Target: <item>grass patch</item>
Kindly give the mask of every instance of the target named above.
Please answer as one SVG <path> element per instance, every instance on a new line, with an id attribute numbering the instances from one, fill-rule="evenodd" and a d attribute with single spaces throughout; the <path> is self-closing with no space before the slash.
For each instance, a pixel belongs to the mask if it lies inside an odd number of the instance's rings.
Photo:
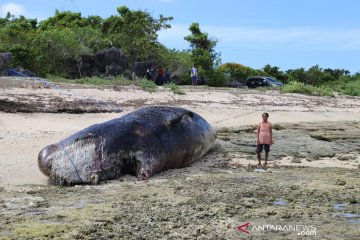
<path id="1" fill-rule="evenodd" d="M 71 237 L 66 234 L 69 233 L 71 229 L 71 226 L 66 224 L 50 224 L 40 223 L 29 221 L 31 222 L 27 222 L 25 226 L 20 226 L 15 228 L 14 230 L 14 234 L 16 237 L 16 239 L 47 239 L 51 238 L 62 239 L 68 239 L 68 237 Z"/>
<path id="2" fill-rule="evenodd" d="M 146 91 L 152 92 L 156 91 L 157 87 L 157 85 L 153 82 L 149 80 L 145 79 L 140 79 L 135 81 L 135 85 L 139 86 L 140 87 Z"/>
<path id="3" fill-rule="evenodd" d="M 56 83 L 69 83 L 78 84 L 95 85 L 99 86 L 100 85 L 130 85 L 133 81 L 129 80 L 122 76 L 113 77 L 109 78 L 102 78 L 94 76 L 95 77 L 86 77 L 79 79 L 69 79 L 57 76 L 52 75 L 48 75 L 47 78 L 50 81 Z"/>
<path id="4" fill-rule="evenodd" d="M 281 88 L 281 92 L 284 93 L 298 93 L 311 95 L 324 96 L 334 96 L 333 90 L 330 87 L 326 86 L 315 87 L 310 85 L 307 85 L 301 82 L 293 81 L 286 84 Z"/>
<path id="5" fill-rule="evenodd" d="M 93 77 L 86 77 L 79 79 L 69 79 L 57 76 L 52 75 L 48 75 L 47 78 L 50 82 L 57 83 L 63 83 L 84 84 L 88 85 L 105 86 L 113 86 L 117 85 L 126 86 L 133 84 L 140 87 L 144 90 L 147 91 L 152 92 L 156 91 L 157 87 L 157 85 L 153 82 L 146 79 L 140 79 L 132 81 L 122 76 L 112 77 L 107 78 Z"/>
<path id="6" fill-rule="evenodd" d="M 168 88 L 172 90 L 174 94 L 178 94 L 183 95 L 185 94 L 179 86 L 174 83 L 167 83 L 163 85 L 164 88 Z"/>

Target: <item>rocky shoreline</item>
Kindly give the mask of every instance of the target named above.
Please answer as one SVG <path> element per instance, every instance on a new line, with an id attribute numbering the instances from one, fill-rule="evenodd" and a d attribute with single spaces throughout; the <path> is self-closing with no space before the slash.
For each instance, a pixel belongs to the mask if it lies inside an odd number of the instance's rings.
<path id="1" fill-rule="evenodd" d="M 323 168 L 322 169 L 285 167 L 274 168 L 270 171 L 254 171 L 252 167 L 222 165 L 216 164 L 211 166 L 200 174 L 193 174 L 187 169 L 171 170 L 158 175 L 147 182 L 139 182 L 133 177 L 128 176 L 96 186 L 55 187 L 34 185 L 2 188 L 0 194 L 1 198 L 0 223 L 0 239 L 6 239 L 255 239 L 302 239 L 299 234 L 312 239 L 357 239 L 360 224 L 359 171 L 345 169 Z M 254 230 L 254 226 L 264 226 L 262 225 L 281 226 L 299 225 L 316 227 L 315 231 L 308 232 L 284 230 Z M 250 223 L 249 235 L 237 229 L 244 223 Z M 208 161 L 211 155 L 203 160 Z M 352 186 L 351 190 L 346 186 Z"/>

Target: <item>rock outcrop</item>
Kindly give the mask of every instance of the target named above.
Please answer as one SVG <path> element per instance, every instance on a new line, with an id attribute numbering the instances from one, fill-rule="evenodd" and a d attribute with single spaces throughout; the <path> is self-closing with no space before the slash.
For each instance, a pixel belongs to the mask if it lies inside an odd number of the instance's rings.
<path id="1" fill-rule="evenodd" d="M 5 53 L 0 53 L 0 76 L 7 76 L 8 74 L 8 68 L 10 68 L 12 64 L 12 53 L 10 52 L 3 52 Z"/>

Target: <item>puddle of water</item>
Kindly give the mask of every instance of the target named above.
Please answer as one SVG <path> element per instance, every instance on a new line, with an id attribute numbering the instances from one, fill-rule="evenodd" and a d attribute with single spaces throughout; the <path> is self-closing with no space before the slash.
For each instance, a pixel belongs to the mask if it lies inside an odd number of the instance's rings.
<path id="1" fill-rule="evenodd" d="M 254 176 L 241 176 L 243 177 L 239 177 L 236 179 L 243 180 L 247 180 L 251 181 L 256 179 L 258 177 Z"/>
<path id="2" fill-rule="evenodd" d="M 355 224 L 359 224 L 360 222 L 360 214 L 352 213 L 335 213 L 334 216 L 337 217 L 346 219 L 347 222 Z M 344 203 L 337 203 L 333 206 L 335 210 L 340 210 L 338 211 L 345 210 L 349 205 L 345 203 Z M 354 204 L 350 204 L 350 206 L 360 206 L 359 202 Z"/>
<path id="3" fill-rule="evenodd" d="M 229 170 L 213 169 L 207 169 L 202 171 L 204 171 L 204 172 L 212 174 L 217 174 L 226 173 L 233 174 L 233 171 Z"/>
<path id="4" fill-rule="evenodd" d="M 80 202 L 66 206 L 69 208 L 78 209 L 84 208 L 86 204 L 86 202 L 84 201 L 80 201 Z"/>
<path id="5" fill-rule="evenodd" d="M 346 223 L 347 222 L 354 224 L 360 224 L 360 214 L 348 213 L 338 213 L 334 214 L 336 218 L 337 217 L 338 217 L 346 219 Z"/>
<path id="6" fill-rule="evenodd" d="M 337 204 L 333 204 L 335 205 L 333 206 L 335 210 L 345 210 L 347 206 L 360 206 L 360 203 L 346 204 L 348 203 L 335 203 Z"/>
<path id="7" fill-rule="evenodd" d="M 253 172 L 265 172 L 267 171 L 261 168 L 257 168 L 253 170 L 255 171 Z"/>
<path id="8" fill-rule="evenodd" d="M 299 178 L 295 176 L 286 176 L 282 179 L 285 180 L 299 180 Z"/>
<path id="9" fill-rule="evenodd" d="M 30 212 L 25 212 L 25 215 L 30 215 L 28 216 L 37 215 L 42 215 L 47 214 L 47 211 L 28 211 Z"/>
<path id="10" fill-rule="evenodd" d="M 338 203 L 334 204 L 334 209 L 338 210 L 342 210 L 346 209 L 347 204 L 341 203 Z"/>
<path id="11" fill-rule="evenodd" d="M 288 204 L 288 202 L 283 199 L 278 199 L 272 203 L 275 205 L 282 206 L 283 206 Z"/>
<path id="12" fill-rule="evenodd" d="M 351 219 L 347 221 L 347 222 L 355 224 L 360 224 L 360 219 Z"/>
<path id="13" fill-rule="evenodd" d="M 334 215 L 338 216 L 336 217 L 349 218 L 360 218 L 360 214 L 348 213 L 338 213 Z"/>

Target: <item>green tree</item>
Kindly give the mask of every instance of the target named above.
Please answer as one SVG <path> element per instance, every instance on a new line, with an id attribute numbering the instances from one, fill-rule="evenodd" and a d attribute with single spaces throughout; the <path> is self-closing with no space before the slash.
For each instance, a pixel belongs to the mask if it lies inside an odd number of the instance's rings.
<path id="1" fill-rule="evenodd" d="M 307 70 L 306 73 L 305 82 L 306 84 L 310 84 L 314 86 L 319 84 L 321 83 L 324 76 L 324 75 L 321 68 L 320 69 L 319 65 L 315 65 Z"/>
<path id="2" fill-rule="evenodd" d="M 114 46 L 120 48 L 128 55 L 131 62 L 138 60 L 148 59 L 153 53 L 158 46 L 158 33 L 160 30 L 169 28 L 172 26 L 167 23 L 174 18 L 160 15 L 158 19 L 153 18 L 147 11 L 131 11 L 127 6 L 122 6 L 117 8 L 119 16 L 112 16 L 106 19 L 105 19 L 102 30 L 103 34 L 108 35 L 113 45 Z"/>
<path id="3" fill-rule="evenodd" d="M 61 29 L 67 28 L 74 29 L 79 27 L 83 27 L 89 25 L 89 23 L 87 19 L 82 17 L 80 13 L 76 13 L 68 11 L 62 11 L 56 10 L 55 15 L 41 22 L 39 26 L 39 29 L 43 31 L 50 30 L 55 28 L 60 30 Z"/>
<path id="4" fill-rule="evenodd" d="M 102 34 L 101 29 L 95 28 L 91 26 L 84 26 L 86 27 L 76 28 L 74 31 L 77 41 L 79 41 L 79 44 L 85 48 L 87 48 L 89 53 L 95 53 L 104 49 L 112 47 L 111 46 L 111 42 L 107 36 Z"/>
<path id="5" fill-rule="evenodd" d="M 189 83 L 190 81 L 190 75 L 189 70 L 192 66 L 192 61 L 190 52 L 185 50 L 181 51 L 166 48 L 163 44 L 159 44 L 159 46 L 156 50 L 155 55 L 155 61 L 165 67 L 168 71 L 176 73 L 176 75 L 180 76 L 181 75 L 186 75 L 189 79 Z"/>
<path id="6" fill-rule="evenodd" d="M 304 68 L 299 68 L 297 69 L 291 69 L 286 71 L 286 75 L 289 83 L 290 82 L 293 81 L 305 83 L 306 81 L 306 73 Z"/>
<path id="7" fill-rule="evenodd" d="M 8 11 L 6 15 L 4 18 L 0 18 L 0 28 L 1 28 L 7 25 L 11 20 L 11 19 L 15 17 L 16 16 L 11 15 L 10 11 L 9 13 Z"/>
<path id="8" fill-rule="evenodd" d="M 37 21 L 36 19 L 27 19 L 23 16 L 16 18 L 8 13 L 5 19 L 1 21 L 3 25 L 0 29 L 0 42 L 3 48 L 10 48 L 14 45 L 23 45 L 27 46 L 32 40 L 36 33 Z"/>
<path id="9" fill-rule="evenodd" d="M 67 59 L 72 58 L 76 59 L 82 54 L 89 54 L 89 49 L 80 44 L 74 31 L 68 28 L 60 29 L 54 29 L 42 31 L 37 35 L 32 44 L 32 48 L 33 48 L 37 57 L 36 60 L 36 71 L 43 75 L 47 73 L 55 74 L 60 75 L 64 75 L 65 64 Z"/>
<path id="10" fill-rule="evenodd" d="M 242 83 L 245 83 L 247 78 L 252 76 L 261 75 L 265 75 L 265 73 L 261 70 L 256 70 L 246 66 L 236 63 L 227 63 L 220 65 L 220 70 L 224 72 L 228 79 L 228 81 L 238 81 Z"/>
<path id="11" fill-rule="evenodd" d="M 37 19 L 28 19 L 23 16 L 20 16 L 17 18 L 9 13 L 5 17 L 0 19 L 0 51 L 8 51 L 12 52 L 13 56 L 13 65 L 19 65 L 32 70 L 34 54 L 30 46 L 33 39 L 36 35 L 37 25 Z"/>
<path id="12" fill-rule="evenodd" d="M 213 70 L 217 59 L 219 55 L 214 50 L 218 40 L 209 39 L 208 33 L 201 31 L 198 23 L 192 23 L 189 28 L 191 35 L 185 36 L 184 39 L 189 42 L 192 52 L 193 63 L 204 70 Z"/>
<path id="13" fill-rule="evenodd" d="M 283 71 L 281 71 L 279 67 L 276 66 L 272 67 L 272 66 L 268 64 L 264 66 L 263 70 L 268 76 L 273 77 L 283 82 L 287 82 L 286 75 Z"/>
<path id="14" fill-rule="evenodd" d="M 208 33 L 201 31 L 198 23 L 192 23 L 189 28 L 191 35 L 185 36 L 184 39 L 190 43 L 192 59 L 195 66 L 199 69 L 199 73 L 200 77 L 208 78 L 208 85 L 222 85 L 218 82 L 225 79 L 223 76 L 219 77 L 223 72 L 214 72 L 216 67 L 220 62 L 219 54 L 215 52 L 214 49 L 217 43 L 217 40 L 211 39 L 208 37 Z M 216 77 L 220 79 L 213 79 Z"/>

